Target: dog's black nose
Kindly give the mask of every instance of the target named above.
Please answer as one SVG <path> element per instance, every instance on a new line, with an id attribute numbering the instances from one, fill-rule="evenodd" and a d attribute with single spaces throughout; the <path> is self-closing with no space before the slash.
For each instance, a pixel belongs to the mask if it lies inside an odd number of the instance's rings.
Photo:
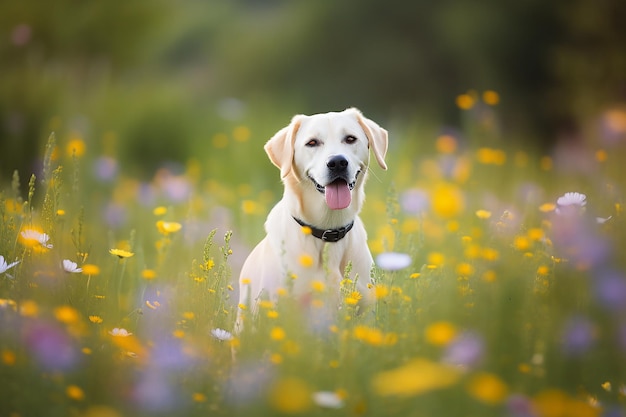
<path id="1" fill-rule="evenodd" d="M 342 155 L 332 155 L 327 161 L 327 166 L 331 172 L 340 172 L 344 170 L 348 167 L 348 160 Z"/>

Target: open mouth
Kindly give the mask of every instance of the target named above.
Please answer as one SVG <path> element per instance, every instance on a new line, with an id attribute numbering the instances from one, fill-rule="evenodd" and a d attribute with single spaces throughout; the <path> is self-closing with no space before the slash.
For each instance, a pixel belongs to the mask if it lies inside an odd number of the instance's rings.
<path id="1" fill-rule="evenodd" d="M 358 171 L 353 182 L 348 183 L 345 178 L 337 178 L 325 186 L 322 185 L 315 181 L 310 175 L 308 176 L 319 192 L 325 195 L 326 202 L 329 208 L 334 210 L 343 209 L 349 206 L 351 202 L 351 192 L 354 188 L 358 177 L 361 171 Z"/>

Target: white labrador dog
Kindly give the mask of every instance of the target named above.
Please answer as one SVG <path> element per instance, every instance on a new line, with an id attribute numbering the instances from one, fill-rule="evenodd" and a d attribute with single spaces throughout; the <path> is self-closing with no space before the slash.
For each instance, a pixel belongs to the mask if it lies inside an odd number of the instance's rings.
<path id="1" fill-rule="evenodd" d="M 284 195 L 271 211 L 265 223 L 266 236 L 254 249 L 244 263 L 240 276 L 240 303 L 255 311 L 258 299 L 275 300 L 279 289 L 291 286 L 294 295 L 305 300 L 312 290 L 311 283 L 315 280 L 325 282 L 330 291 L 338 291 L 347 265 L 352 263 L 351 278 L 357 280 L 357 288 L 366 299 L 370 291 L 366 288 L 374 262 L 367 245 L 366 231 L 358 215 L 365 198 L 364 186 L 368 172 L 370 148 L 381 168 L 387 169 L 384 158 L 389 144 L 387 131 L 365 117 L 354 107 L 341 112 L 295 116 L 289 125 L 278 132 L 266 143 L 265 150 L 273 164 L 279 168 L 284 186 Z M 236 327 L 241 330 L 242 319 L 239 315 Z"/>

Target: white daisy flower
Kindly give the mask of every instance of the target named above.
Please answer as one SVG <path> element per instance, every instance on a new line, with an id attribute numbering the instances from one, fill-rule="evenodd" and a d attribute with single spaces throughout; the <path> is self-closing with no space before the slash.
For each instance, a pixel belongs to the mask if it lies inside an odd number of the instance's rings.
<path id="1" fill-rule="evenodd" d="M 567 192 L 562 196 L 557 199 L 557 205 L 562 206 L 567 206 L 576 205 L 582 207 L 586 205 L 586 195 L 581 193 L 575 192 Z"/>
<path id="2" fill-rule="evenodd" d="M 5 272 L 9 269 L 13 267 L 19 263 L 21 261 L 16 261 L 12 263 L 8 264 L 5 260 L 4 256 L 0 255 L 0 274 L 1 274 Z"/>
<path id="3" fill-rule="evenodd" d="M 111 335 L 117 337 L 127 337 L 133 334 L 129 332 L 126 329 L 122 328 L 114 328 L 114 329 L 108 332 Z"/>
<path id="4" fill-rule="evenodd" d="M 62 265 L 64 270 L 69 273 L 78 273 L 82 272 L 82 268 L 79 268 L 75 262 L 74 262 L 70 260 L 66 259 L 62 261 Z"/>
<path id="5" fill-rule="evenodd" d="M 607 222 L 612 219 L 612 216 L 610 216 L 606 218 L 600 217 L 596 217 L 596 222 L 599 224 L 603 224 Z"/>
<path id="6" fill-rule="evenodd" d="M 408 254 L 393 252 L 380 253 L 376 258 L 376 265 L 384 270 L 391 271 L 400 270 L 406 268 L 411 265 L 412 261 L 411 257 Z"/>
<path id="7" fill-rule="evenodd" d="M 223 329 L 217 328 L 216 329 L 212 329 L 211 332 L 212 336 L 219 340 L 224 341 L 229 341 L 233 339 L 233 335 L 229 332 Z"/>
<path id="8" fill-rule="evenodd" d="M 312 394 L 313 399 L 314 403 L 320 407 L 327 408 L 338 409 L 344 407 L 344 402 L 340 395 L 334 392 L 330 391 L 319 391 Z"/>
<path id="9" fill-rule="evenodd" d="M 586 195 L 581 193 L 575 192 L 567 192 L 562 196 L 557 199 L 557 207 L 554 211 L 558 214 L 563 214 L 575 212 L 582 212 L 586 204 Z"/>
<path id="10" fill-rule="evenodd" d="M 33 241 L 38 243 L 42 246 L 46 248 L 50 249 L 54 246 L 48 243 L 50 237 L 46 234 L 33 229 L 26 229 L 21 232 L 22 238 L 26 241 Z"/>

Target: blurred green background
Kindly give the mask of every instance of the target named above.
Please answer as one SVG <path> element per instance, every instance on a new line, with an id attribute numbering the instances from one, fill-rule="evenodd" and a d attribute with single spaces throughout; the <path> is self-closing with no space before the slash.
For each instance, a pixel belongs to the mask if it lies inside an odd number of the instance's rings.
<path id="1" fill-rule="evenodd" d="M 251 140 L 255 146 L 239 147 L 236 152 L 250 152 L 268 169 L 260 145 L 296 113 L 322 112 L 355 106 L 385 127 L 419 125 L 421 129 L 456 128 L 464 122 L 454 98 L 470 90 L 496 90 L 501 96 L 498 119 L 510 140 L 526 141 L 546 150 L 562 138 L 573 138 L 606 107 L 626 101 L 626 29 L 621 20 L 626 14 L 626 2 L 615 0 L 572 0 L 503 2 L 498 0 L 385 1 L 365 0 L 330 1 L 280 0 L 256 1 L 166 0 L 53 1 L 3 1 L 0 22 L 0 183 L 9 181 L 15 168 L 25 177 L 41 164 L 35 160 L 51 130 L 62 144 L 79 137 L 96 154 L 116 156 L 122 172 L 149 179 L 163 163 L 186 163 L 192 154 L 210 175 L 227 182 L 233 171 L 250 167 L 237 165 L 236 155 L 210 155 L 237 128 L 241 141 Z M 393 137 L 393 141 L 429 140 L 433 137 Z"/>

